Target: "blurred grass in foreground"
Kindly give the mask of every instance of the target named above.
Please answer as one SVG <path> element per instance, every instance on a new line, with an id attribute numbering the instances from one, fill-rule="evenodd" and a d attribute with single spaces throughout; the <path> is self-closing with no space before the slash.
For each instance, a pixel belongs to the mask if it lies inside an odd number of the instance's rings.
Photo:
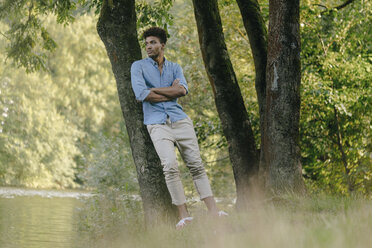
<path id="1" fill-rule="evenodd" d="M 226 247 L 252 247 L 256 248 L 277 247 L 312 247 L 338 248 L 347 247 L 371 247 L 372 241 L 372 199 L 357 197 L 343 197 L 319 195 L 300 197 L 289 195 L 284 197 L 261 201 L 257 201 L 245 212 L 236 212 L 230 204 L 220 203 L 220 208 L 229 212 L 230 217 L 222 219 L 214 219 L 207 215 L 203 204 L 199 202 L 190 207 L 191 214 L 195 217 L 194 222 L 188 225 L 185 229 L 178 231 L 174 229 L 174 224 L 161 224 L 152 230 L 145 230 L 142 221 L 141 202 L 127 199 L 118 200 L 116 197 L 91 199 L 87 204 L 85 209 L 81 210 L 81 231 L 88 240 L 81 241 L 81 247 L 165 247 L 203 247 L 207 248 Z"/>

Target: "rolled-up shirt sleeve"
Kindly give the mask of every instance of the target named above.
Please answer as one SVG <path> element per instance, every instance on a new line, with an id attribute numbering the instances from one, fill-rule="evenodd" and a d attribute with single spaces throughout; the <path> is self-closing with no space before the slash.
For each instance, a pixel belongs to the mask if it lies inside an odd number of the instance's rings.
<path id="1" fill-rule="evenodd" d="M 133 63 L 131 67 L 131 80 L 132 88 L 136 97 L 137 100 L 142 102 L 143 101 L 145 100 L 148 95 L 149 95 L 150 91 L 146 85 L 143 75 L 141 65 L 138 61 L 137 61 Z"/>
<path id="2" fill-rule="evenodd" d="M 188 94 L 188 86 L 185 78 L 183 72 L 182 68 L 177 63 L 176 74 L 176 78 L 180 79 L 180 83 L 186 90 L 186 94 Z"/>

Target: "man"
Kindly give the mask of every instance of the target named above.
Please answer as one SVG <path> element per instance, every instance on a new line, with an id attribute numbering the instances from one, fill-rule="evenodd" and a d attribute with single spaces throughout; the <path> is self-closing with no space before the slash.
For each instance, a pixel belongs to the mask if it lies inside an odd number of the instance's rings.
<path id="1" fill-rule="evenodd" d="M 177 98 L 184 96 L 188 93 L 188 87 L 184 76 L 180 66 L 165 59 L 164 55 L 164 51 L 167 39 L 166 30 L 157 27 L 153 27 L 148 29 L 144 32 L 143 37 L 145 39 L 146 51 L 149 57 L 132 63 L 131 74 L 132 87 L 138 101 L 143 102 L 144 121 L 162 164 L 166 182 L 169 191 L 172 199 L 172 203 L 177 206 L 180 220 L 176 226 L 178 230 L 192 220 L 187 210 L 185 196 L 182 183 L 180 179 L 177 161 L 175 151 L 175 145 L 178 148 L 187 166 L 190 170 L 195 185 L 200 197 L 204 202 L 212 215 L 220 216 L 227 215 L 224 211 L 218 211 L 206 173 L 201 159 L 197 140 L 191 119 L 183 112 L 182 108 L 177 102 Z"/>

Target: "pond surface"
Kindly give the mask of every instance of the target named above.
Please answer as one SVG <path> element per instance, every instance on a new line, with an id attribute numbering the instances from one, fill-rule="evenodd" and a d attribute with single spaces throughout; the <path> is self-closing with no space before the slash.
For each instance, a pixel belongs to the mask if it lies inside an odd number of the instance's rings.
<path id="1" fill-rule="evenodd" d="M 0 187 L 0 248 L 47 248 L 51 247 L 55 248 L 64 247 L 68 248 L 77 247 L 82 247 L 80 242 L 82 239 L 79 229 L 79 210 L 83 205 L 83 198 L 91 196 L 89 193 L 77 191 L 49 190 L 35 190 L 15 188 Z"/>

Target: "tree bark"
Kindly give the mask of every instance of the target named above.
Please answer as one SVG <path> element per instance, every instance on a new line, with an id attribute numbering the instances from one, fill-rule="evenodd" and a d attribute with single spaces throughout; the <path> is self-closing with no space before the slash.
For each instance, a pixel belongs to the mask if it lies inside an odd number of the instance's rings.
<path id="1" fill-rule="evenodd" d="M 269 5 L 269 24 L 268 47 L 266 105 L 264 148 L 265 163 L 268 169 L 268 176 L 266 184 L 271 190 L 278 193 L 289 191 L 298 191 L 302 192 L 304 189 L 300 159 L 299 136 L 300 96 L 300 83 L 301 79 L 300 62 L 300 45 L 299 22 L 299 0 L 290 0 L 286 1 L 276 0 L 270 0 Z"/>
<path id="2" fill-rule="evenodd" d="M 258 100 L 260 119 L 260 126 L 261 142 L 260 151 L 264 151 L 264 142 L 263 140 L 265 136 L 264 130 L 266 101 L 266 75 L 267 53 L 267 32 L 265 23 L 261 14 L 259 4 L 257 0 L 237 0 L 238 5 L 241 13 L 245 29 L 248 36 L 254 60 L 255 70 L 256 75 L 255 82 L 255 86 Z M 264 159 L 263 152 L 260 152 L 260 166 L 259 164 L 260 178 L 264 179 L 267 172 Z"/>
<path id="3" fill-rule="evenodd" d="M 131 64 L 135 61 L 141 59 L 141 53 L 138 41 L 136 25 L 135 0 L 122 0 L 112 1 L 104 0 L 97 26 L 97 30 L 106 48 L 107 53 L 111 63 L 113 72 L 116 80 L 119 98 L 129 137 L 134 161 L 136 167 L 145 216 L 145 221 L 147 225 L 155 224 L 159 221 L 166 219 L 173 219 L 176 215 L 176 209 L 171 203 L 169 192 L 166 186 L 160 161 L 145 127 L 143 123 L 143 116 L 142 105 L 136 101 L 134 94 L 131 87 L 131 79 L 130 72 Z"/>
<path id="4" fill-rule="evenodd" d="M 249 193 L 248 191 L 251 187 L 258 171 L 258 164 L 259 160 L 251 125 L 231 62 L 228 54 L 223 34 L 221 20 L 216 0 L 193 0 L 195 16 L 198 30 L 200 46 L 204 62 L 209 79 L 212 86 L 215 102 L 222 126 L 224 134 L 227 140 L 229 148 L 230 159 L 232 163 L 233 171 L 236 184 L 237 196 L 237 207 L 241 208 L 245 207 L 248 201 Z"/>

